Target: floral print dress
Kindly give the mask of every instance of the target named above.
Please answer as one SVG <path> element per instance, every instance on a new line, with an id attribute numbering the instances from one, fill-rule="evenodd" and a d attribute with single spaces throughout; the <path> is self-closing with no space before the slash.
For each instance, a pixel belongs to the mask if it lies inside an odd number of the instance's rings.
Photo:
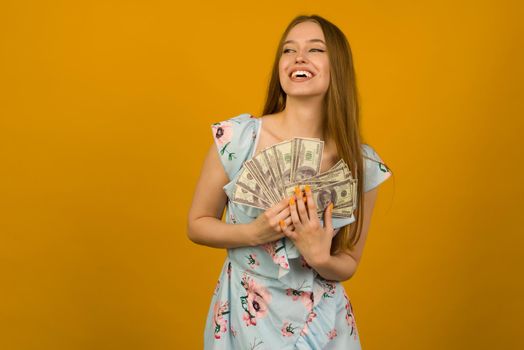
<path id="1" fill-rule="evenodd" d="M 204 349 L 254 349 L 258 350 L 315 349 L 361 349 L 352 305 L 341 283 L 324 279 L 306 263 L 290 239 L 285 238 L 255 247 L 242 247 L 229 249 L 213 294 L 204 330 Z M 248 223 L 256 218 L 263 210 L 232 202 L 233 190 L 243 162 L 254 156 L 262 121 L 247 112 L 212 125 L 213 137 L 222 163 L 230 181 L 223 188 L 229 199 L 226 210 L 226 222 L 231 224 Z M 365 167 L 364 192 L 377 186 L 392 174 L 371 146 L 363 144 L 363 152 L 374 161 L 364 158 Z M 349 218 L 333 218 L 333 227 L 336 229 L 356 221 L 353 215 Z"/>

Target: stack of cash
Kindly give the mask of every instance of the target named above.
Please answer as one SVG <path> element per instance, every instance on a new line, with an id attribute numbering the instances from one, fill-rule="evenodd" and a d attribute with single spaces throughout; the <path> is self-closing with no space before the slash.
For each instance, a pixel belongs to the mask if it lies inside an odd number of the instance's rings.
<path id="1" fill-rule="evenodd" d="M 233 202 L 261 209 L 267 209 L 286 197 L 290 197 L 294 192 L 297 185 L 302 192 L 305 185 L 309 185 L 312 192 L 313 199 L 317 207 L 317 214 L 321 216 L 328 203 L 333 201 L 333 217 L 347 218 L 351 216 L 356 202 L 357 179 L 354 179 L 347 165 L 342 159 L 328 171 L 320 174 L 320 166 L 325 142 L 319 139 L 297 137 L 271 146 L 263 150 L 256 156 L 244 162 L 233 192 Z"/>

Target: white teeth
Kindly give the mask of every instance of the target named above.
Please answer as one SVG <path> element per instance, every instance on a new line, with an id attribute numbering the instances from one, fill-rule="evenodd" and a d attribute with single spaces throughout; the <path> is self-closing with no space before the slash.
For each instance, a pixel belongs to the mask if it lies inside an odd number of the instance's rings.
<path id="1" fill-rule="evenodd" d="M 299 70 L 292 72 L 292 73 L 291 77 L 296 78 L 297 76 L 297 75 L 301 74 L 305 74 L 307 78 L 311 78 L 312 77 L 312 73 L 308 71 L 300 70 Z"/>

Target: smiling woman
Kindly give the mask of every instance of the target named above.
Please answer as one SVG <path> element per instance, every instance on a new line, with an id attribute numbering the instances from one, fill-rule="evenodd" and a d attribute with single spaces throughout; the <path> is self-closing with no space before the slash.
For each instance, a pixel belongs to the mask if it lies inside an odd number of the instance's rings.
<path id="1" fill-rule="evenodd" d="M 345 35 L 334 24 L 319 16 L 297 16 L 285 30 L 278 45 L 263 115 L 258 118 L 247 112 L 211 125 L 214 142 L 207 155 L 198 181 L 188 219 L 188 236 L 195 243 L 218 248 L 226 248 L 228 253 L 211 300 L 204 333 L 205 349 L 361 349 L 353 308 L 349 298 L 340 282 L 349 279 L 355 272 L 361 258 L 377 193 L 377 186 L 391 176 L 391 172 L 371 146 L 360 143 L 359 112 L 351 51 Z M 333 205 L 339 196 L 347 196 L 346 188 L 338 193 L 333 186 L 313 193 L 310 185 L 268 207 L 262 189 L 255 180 L 250 187 L 238 181 L 244 166 L 270 147 L 281 145 L 294 137 L 323 140 L 323 149 L 318 152 L 319 172 L 323 173 L 343 161 L 349 168 L 340 183 L 356 178 L 354 206 L 348 216 L 335 215 Z M 237 188 L 243 189 L 245 203 L 234 200 Z M 277 165 L 267 171 L 290 177 Z M 325 208 L 321 219 L 317 214 L 317 209 Z M 226 208 L 226 223 L 220 220 Z"/>

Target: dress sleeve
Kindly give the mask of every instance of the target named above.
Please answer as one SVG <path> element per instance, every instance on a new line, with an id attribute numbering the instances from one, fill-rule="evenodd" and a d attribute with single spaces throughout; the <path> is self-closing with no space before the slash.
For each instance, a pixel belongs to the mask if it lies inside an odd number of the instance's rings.
<path id="1" fill-rule="evenodd" d="M 372 147 L 366 144 L 362 144 L 362 150 L 364 158 L 364 192 L 370 191 L 386 180 L 391 176 L 391 172 L 384 162 Z"/>
<path id="2" fill-rule="evenodd" d="M 362 150 L 364 158 L 364 192 L 371 190 L 390 177 L 391 173 L 389 169 L 371 146 L 362 143 Z M 349 218 L 332 218 L 332 224 L 337 234 L 341 228 L 356 221 L 354 210 Z M 357 202 L 355 205 L 359 202 L 357 197 Z"/>
<path id="3" fill-rule="evenodd" d="M 230 181 L 233 179 L 240 169 L 243 163 L 249 156 L 253 150 L 254 142 L 257 135 L 257 119 L 249 113 L 243 113 L 229 119 L 214 123 L 211 126 L 214 142 L 217 148 L 220 160 Z"/>

